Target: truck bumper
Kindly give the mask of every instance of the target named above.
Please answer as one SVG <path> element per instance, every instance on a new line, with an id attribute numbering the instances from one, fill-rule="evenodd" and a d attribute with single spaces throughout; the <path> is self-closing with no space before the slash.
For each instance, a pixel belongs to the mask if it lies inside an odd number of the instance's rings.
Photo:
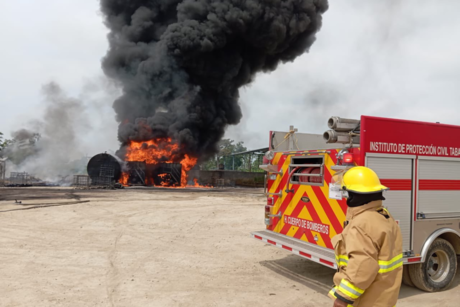
<path id="1" fill-rule="evenodd" d="M 278 247 L 284 249 L 302 257 L 318 263 L 330 268 L 337 269 L 337 266 L 335 260 L 335 255 L 333 250 L 325 248 L 293 238 L 267 230 L 252 232 L 251 235 L 253 238 Z"/>

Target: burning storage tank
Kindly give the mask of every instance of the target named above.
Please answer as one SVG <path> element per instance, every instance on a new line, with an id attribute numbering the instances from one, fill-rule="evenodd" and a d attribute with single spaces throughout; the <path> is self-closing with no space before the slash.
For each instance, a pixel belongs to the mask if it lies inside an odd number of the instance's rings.
<path id="1" fill-rule="evenodd" d="M 109 154 L 105 153 L 101 153 L 96 155 L 90 159 L 87 166 L 87 170 L 88 174 L 91 179 L 91 185 L 109 185 L 118 182 L 121 176 L 122 172 L 122 168 L 120 162 L 114 157 Z"/>
<path id="2" fill-rule="evenodd" d="M 179 145 L 170 138 L 162 139 L 161 138 L 147 141 L 130 141 L 129 145 L 120 152 L 119 157 L 123 156 L 124 164 L 121 183 L 127 185 L 140 184 L 167 187 L 185 187 L 187 184 L 187 174 L 196 164 L 198 159 L 182 153 Z"/>
<path id="3" fill-rule="evenodd" d="M 87 166 L 87 171 L 91 181 L 91 185 L 106 186 L 119 182 L 125 185 L 141 185 L 165 187 L 178 187 L 182 186 L 183 171 L 182 164 L 178 163 L 149 163 L 149 161 L 122 161 L 111 155 L 106 153 L 101 153 L 91 158 Z"/>
<path id="4" fill-rule="evenodd" d="M 182 165 L 179 163 L 166 163 L 150 164 L 143 161 L 130 161 L 126 163 L 126 168 L 121 176 L 123 177 L 122 183 L 125 185 L 147 185 L 151 186 L 174 187 L 181 186 Z"/>

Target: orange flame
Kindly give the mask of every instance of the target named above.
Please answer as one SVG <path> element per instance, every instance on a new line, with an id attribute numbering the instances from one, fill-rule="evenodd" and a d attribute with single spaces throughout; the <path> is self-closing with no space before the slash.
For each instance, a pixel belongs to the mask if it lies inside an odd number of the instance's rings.
<path id="1" fill-rule="evenodd" d="M 197 164 L 197 158 L 196 158 L 181 154 L 179 145 L 172 142 L 171 138 L 165 139 L 158 139 L 141 142 L 131 141 L 126 152 L 125 161 L 144 161 L 148 164 L 171 163 L 177 163 L 178 160 L 182 166 L 181 173 L 181 180 L 180 187 L 185 187 L 187 184 L 188 172 Z M 123 185 L 128 182 L 129 174 L 124 172 L 120 181 Z M 158 176 L 163 179 L 160 186 L 168 186 L 169 184 L 165 177 L 166 174 L 162 174 Z M 146 183 L 153 185 L 153 181 L 146 177 Z"/>
<path id="2" fill-rule="evenodd" d="M 187 174 L 195 165 L 197 161 L 197 158 L 191 158 L 187 155 L 185 155 L 184 159 L 180 162 L 182 166 L 181 182 L 181 186 L 186 186 L 187 184 L 188 175 Z"/>
<path id="3" fill-rule="evenodd" d="M 128 186 L 129 174 L 125 172 L 123 172 L 119 181 L 123 186 Z"/>
<path id="4" fill-rule="evenodd" d="M 160 177 L 162 180 L 160 184 L 161 186 L 165 187 L 169 185 L 169 182 L 168 182 L 171 176 L 170 175 L 170 174 L 165 173 L 163 174 L 159 174 L 158 177 Z"/>
<path id="5" fill-rule="evenodd" d="M 125 161 L 144 161 L 148 164 L 167 163 L 173 163 L 174 160 L 177 160 L 179 153 L 179 148 L 178 144 L 173 144 L 170 138 L 166 139 L 162 139 L 152 140 L 141 142 L 131 141 L 127 151 Z"/>
<path id="6" fill-rule="evenodd" d="M 198 180 L 199 179 L 195 178 L 193 179 L 194 183 L 193 187 L 205 188 L 209 188 L 208 186 L 204 186 L 199 184 L 198 181 Z"/>

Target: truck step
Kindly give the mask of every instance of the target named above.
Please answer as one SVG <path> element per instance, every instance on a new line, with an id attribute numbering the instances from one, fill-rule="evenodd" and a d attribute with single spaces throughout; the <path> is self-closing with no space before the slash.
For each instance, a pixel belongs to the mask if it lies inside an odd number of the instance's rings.
<path id="1" fill-rule="evenodd" d="M 323 265 L 327 267 L 337 269 L 337 266 L 335 260 L 335 255 L 333 250 L 325 248 L 306 242 L 293 238 L 288 237 L 268 230 L 260 231 L 252 232 L 251 234 L 253 238 L 260 240 L 264 242 L 292 252 L 292 253 L 300 256 Z"/>

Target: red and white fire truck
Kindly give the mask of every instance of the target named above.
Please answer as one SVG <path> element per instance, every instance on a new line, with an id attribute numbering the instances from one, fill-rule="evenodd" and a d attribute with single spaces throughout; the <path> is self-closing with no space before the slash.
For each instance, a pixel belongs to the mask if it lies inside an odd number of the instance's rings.
<path id="1" fill-rule="evenodd" d="M 253 232 L 255 238 L 331 268 L 337 268 L 331 238 L 343 230 L 347 208 L 346 199 L 332 199 L 334 191 L 330 191 L 332 177 L 337 170 L 345 170 L 354 166 L 368 166 L 376 172 L 384 185 L 390 188 L 384 195 L 384 205 L 398 222 L 403 236 L 404 266 L 404 283 L 428 291 L 438 291 L 447 288 L 455 276 L 457 267 L 457 257 L 460 253 L 460 126 L 404 120 L 362 116 L 360 120 L 352 120 L 332 116 L 328 122 L 330 130 L 321 135 L 298 133 L 292 126 L 289 132 L 270 131 L 269 151 L 265 155 L 263 168 L 266 172 L 266 186 L 267 204 L 265 208 L 265 220 L 266 230 Z"/>

